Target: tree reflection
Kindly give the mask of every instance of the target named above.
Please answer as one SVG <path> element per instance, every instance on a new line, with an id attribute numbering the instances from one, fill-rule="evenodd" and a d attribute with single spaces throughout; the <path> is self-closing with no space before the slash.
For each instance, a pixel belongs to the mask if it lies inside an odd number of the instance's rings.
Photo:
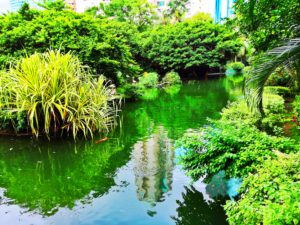
<path id="1" fill-rule="evenodd" d="M 67 207 L 72 208 L 78 199 L 83 203 L 89 202 L 91 198 L 105 194 L 114 184 L 114 174 L 117 168 L 124 165 L 128 160 L 129 157 L 119 157 L 118 155 L 124 156 L 123 148 L 113 141 L 100 145 L 94 145 L 90 143 L 80 143 L 74 144 L 73 142 L 53 143 L 45 142 L 39 143 L 22 140 L 17 140 L 12 143 L 4 142 L 0 147 L 0 186 L 6 189 L 4 195 L 14 201 L 12 203 L 21 205 L 32 210 L 36 210 L 45 215 L 51 215 L 55 213 L 59 207 Z"/>
<path id="2" fill-rule="evenodd" d="M 176 225 L 223 225 L 227 224 L 224 211 L 222 207 L 219 203 L 211 201 L 206 201 L 202 193 L 198 191 L 192 186 L 190 187 L 185 187 L 185 193 L 182 194 L 183 200 L 181 201 L 177 200 L 178 207 L 176 211 L 177 211 L 177 216 L 172 218 L 176 223 Z"/>

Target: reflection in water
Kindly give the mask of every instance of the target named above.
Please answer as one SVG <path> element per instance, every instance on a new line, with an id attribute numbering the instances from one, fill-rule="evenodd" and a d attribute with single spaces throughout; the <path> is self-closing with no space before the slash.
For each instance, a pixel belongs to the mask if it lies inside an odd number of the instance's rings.
<path id="1" fill-rule="evenodd" d="M 142 201 L 146 201 L 150 203 L 155 203 L 161 201 L 163 194 L 171 190 L 173 163 L 174 153 L 172 148 L 172 144 L 171 140 L 167 138 L 167 133 L 165 132 L 163 127 L 159 127 L 156 132 L 148 139 L 143 141 L 139 141 L 134 145 L 132 155 L 135 167 L 134 166 L 134 171 L 136 179 L 137 193 L 138 199 Z"/>
<path id="2" fill-rule="evenodd" d="M 224 198 L 228 196 L 228 197 L 232 199 L 238 195 L 238 190 L 240 187 L 242 183 L 242 179 L 240 178 L 233 178 L 227 179 L 226 176 L 225 171 L 220 171 L 220 172 L 216 174 L 213 176 L 211 181 L 207 184 L 206 189 L 206 190 L 210 197 L 215 199 L 218 198 Z"/>
<path id="3" fill-rule="evenodd" d="M 74 144 L 64 142 L 64 145 L 49 143 L 50 142 L 40 143 L 25 141 L 15 140 L 12 142 L 7 142 L 0 145 L 0 186 L 6 189 L 4 195 L 9 198 L 13 199 L 13 203 L 22 205 L 32 210 L 37 208 L 42 214 L 50 215 L 56 212 L 59 207 L 66 207 L 72 208 L 76 200 L 81 199 L 88 202 L 91 196 L 87 196 L 92 192 L 94 197 L 103 195 L 114 183 L 113 175 L 117 167 L 124 164 L 127 161 L 112 161 L 113 157 L 121 150 L 114 142 L 112 149 L 110 144 L 102 145 L 98 151 L 96 146 L 88 143 Z M 77 147 L 81 151 L 76 151 Z"/>
<path id="4" fill-rule="evenodd" d="M 4 189 L 4 198 L 0 198 L 0 212 L 1 220 L 8 224 L 18 224 L 99 225 L 129 225 L 136 224 L 145 225 L 154 224 L 167 225 L 174 224 L 197 225 L 208 224 L 221 225 L 225 223 L 224 213 L 218 204 L 205 201 L 202 194 L 206 192 L 204 183 L 200 193 L 192 188 L 185 187 L 190 181 L 174 162 L 175 153 L 173 149 L 173 144 L 176 139 L 181 137 L 189 129 L 196 129 L 204 125 L 207 117 L 218 118 L 220 111 L 231 98 L 230 91 L 224 88 L 224 79 L 205 82 L 186 84 L 172 89 L 158 90 L 158 99 L 150 100 L 155 94 L 149 95 L 146 101 L 127 103 L 122 112 L 123 121 L 119 127 L 110 134 L 108 141 L 100 144 L 85 142 L 57 141 L 53 142 L 43 141 L 31 141 L 27 139 L 12 139 L 0 138 L 0 190 Z M 31 215 L 24 214 L 23 220 L 19 219 L 21 208 L 14 205 L 23 206 L 40 214 L 37 223 Z"/>
<path id="5" fill-rule="evenodd" d="M 224 216 L 224 211 L 220 203 L 207 201 L 204 198 L 202 193 L 198 191 L 192 186 L 190 188 L 184 187 L 186 192 L 182 194 L 183 198 L 183 201 L 177 201 L 178 206 L 177 210 L 177 216 L 172 217 L 173 220 L 176 221 L 176 225 L 227 225 L 225 214 Z"/>

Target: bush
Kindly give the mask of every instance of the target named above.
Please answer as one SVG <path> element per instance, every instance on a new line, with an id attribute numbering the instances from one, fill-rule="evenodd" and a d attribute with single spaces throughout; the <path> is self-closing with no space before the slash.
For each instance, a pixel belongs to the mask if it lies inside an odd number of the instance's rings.
<path id="1" fill-rule="evenodd" d="M 27 121 L 27 117 L 25 112 L 19 111 L 20 112 L 8 111 L 0 110 L 0 130 L 4 130 L 6 132 L 12 132 L 12 128 L 14 132 L 24 131 L 26 129 Z"/>
<path id="2" fill-rule="evenodd" d="M 241 199 L 237 202 L 231 201 L 227 202 L 225 209 L 228 216 L 229 224 L 234 225 L 245 224 L 249 225 L 264 224 L 264 225 L 283 224 L 290 225 L 299 224 L 300 218 L 300 207 L 299 209 L 300 196 L 299 192 L 300 188 L 300 179 L 299 175 L 300 165 L 300 153 L 287 155 L 278 153 L 277 158 L 272 160 L 270 159 L 266 160 L 258 170 L 256 174 L 249 175 L 244 181 L 240 191 L 242 194 Z"/>
<path id="3" fill-rule="evenodd" d="M 261 116 L 251 111 L 247 105 L 246 101 L 243 99 L 239 99 L 238 101 L 228 104 L 228 106 L 223 109 L 221 115 L 222 115 L 221 120 L 225 121 L 229 121 L 239 123 L 239 122 L 253 126 L 258 126 L 269 134 L 282 135 L 283 130 L 282 127 L 283 123 L 286 122 L 286 112 L 284 104 L 284 99 L 280 96 L 276 94 L 271 94 L 267 91 L 265 91 L 263 101 L 264 109 L 266 114 L 264 118 L 261 118 Z"/>
<path id="4" fill-rule="evenodd" d="M 168 86 L 172 85 L 181 84 L 182 82 L 180 77 L 178 73 L 173 71 L 168 73 L 164 76 L 166 77 L 163 77 L 162 82 L 164 85 Z"/>
<path id="5" fill-rule="evenodd" d="M 255 171 L 257 166 L 269 157 L 276 157 L 273 150 L 276 150 L 286 152 L 296 151 L 298 147 L 292 139 L 270 136 L 263 132 L 259 131 L 256 127 L 245 124 L 243 122 L 221 121 L 213 121 L 211 125 L 201 129 L 200 133 L 186 135 L 182 139 L 178 141 L 177 146 L 183 147 L 186 151 L 181 158 L 181 162 L 184 168 L 191 177 L 196 180 L 203 176 L 210 178 L 221 170 L 225 171 L 227 176 L 232 177 L 245 177 L 251 172 Z"/>
<path id="6" fill-rule="evenodd" d="M 284 101 L 283 97 L 280 96 L 276 94 L 272 94 L 268 93 L 265 92 L 263 96 L 263 103 L 264 109 L 266 114 L 271 113 L 283 113 L 285 112 L 285 108 Z"/>
<path id="7" fill-rule="evenodd" d="M 138 87 L 141 88 L 153 88 L 157 86 L 158 84 L 158 74 L 154 72 L 149 72 L 151 73 L 146 72 L 140 77 L 139 78 Z"/>
<path id="8" fill-rule="evenodd" d="M 300 95 L 297 95 L 295 98 L 294 103 L 293 101 L 294 112 L 298 115 L 296 116 L 300 117 Z"/>
<path id="9" fill-rule="evenodd" d="M 293 96 L 293 94 L 290 88 L 281 86 L 265 86 L 264 88 L 264 92 L 267 93 L 279 95 L 284 97 L 288 97 Z"/>
<path id="10" fill-rule="evenodd" d="M 252 112 L 251 111 L 247 105 L 246 101 L 243 99 L 238 100 L 238 101 L 231 103 L 228 104 L 227 107 L 223 108 L 221 114 L 221 120 L 226 121 L 230 121 L 240 123 L 238 122 L 242 122 L 245 124 L 252 125 L 256 125 L 258 122 L 260 118 L 258 115 Z"/>
<path id="11" fill-rule="evenodd" d="M 8 72 L 2 72 L 0 79 L 0 93 L 1 111 L 7 112 L 26 113 L 29 127 L 32 133 L 37 136 L 44 132 L 48 137 L 53 134 L 60 133 L 71 133 L 75 139 L 78 133 L 82 133 L 85 137 L 92 136 L 94 132 L 106 132 L 112 124 L 114 120 L 115 111 L 114 102 L 115 98 L 112 94 L 112 90 L 107 87 L 103 76 L 95 80 L 81 64 L 78 58 L 69 53 L 64 55 L 59 52 L 51 51 L 43 54 L 37 53 L 18 62 L 15 67 L 10 68 Z"/>
<path id="12" fill-rule="evenodd" d="M 228 63 L 226 66 L 226 69 L 230 70 L 228 69 L 230 69 L 234 70 L 238 72 L 241 72 L 244 68 L 245 67 L 243 63 L 241 62 L 230 62 L 232 63 Z"/>

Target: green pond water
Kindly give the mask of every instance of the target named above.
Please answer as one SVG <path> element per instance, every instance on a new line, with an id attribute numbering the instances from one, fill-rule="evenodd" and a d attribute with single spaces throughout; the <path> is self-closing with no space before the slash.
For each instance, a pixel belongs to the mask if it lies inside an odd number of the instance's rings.
<path id="1" fill-rule="evenodd" d="M 76 143 L 70 140 L 58 140 L 52 141 L 23 138 L 16 138 L 0 137 L 0 224 L 33 224 L 41 225 L 46 224 L 71 225 L 145 225 L 154 224 L 165 225 L 169 224 L 184 225 L 220 225 L 227 224 L 221 201 L 213 198 L 218 194 L 223 194 L 227 191 L 223 184 L 216 179 L 215 183 L 207 185 L 200 180 L 193 183 L 176 162 L 179 150 L 174 147 L 175 141 L 185 133 L 196 129 L 207 124 L 206 117 L 218 118 L 221 110 L 228 102 L 240 94 L 240 89 L 233 84 L 224 79 L 195 82 L 165 90 L 151 91 L 144 96 L 144 100 L 126 103 L 120 115 L 120 124 L 109 136 L 109 141 L 97 144 L 93 141 L 80 141 Z"/>

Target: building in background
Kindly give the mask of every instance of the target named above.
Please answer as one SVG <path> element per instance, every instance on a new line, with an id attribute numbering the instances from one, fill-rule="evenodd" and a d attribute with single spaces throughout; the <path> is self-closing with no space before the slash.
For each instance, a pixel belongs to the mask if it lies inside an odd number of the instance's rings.
<path id="1" fill-rule="evenodd" d="M 215 12 L 213 17 L 215 21 L 216 22 L 220 22 L 221 20 L 230 16 L 233 15 L 233 11 L 232 7 L 233 7 L 234 0 L 216 0 L 215 3 Z"/>
<path id="2" fill-rule="evenodd" d="M 189 2 L 187 6 L 188 12 L 187 10 L 186 17 L 188 18 L 193 16 L 201 12 L 209 14 L 215 21 L 216 22 L 220 22 L 221 20 L 230 16 L 233 14 L 232 5 L 233 7 L 234 0 L 189 0 Z M 147 0 L 151 3 L 156 6 L 157 6 L 159 12 L 161 12 L 167 9 L 169 4 L 170 0 Z"/>
<path id="3" fill-rule="evenodd" d="M 232 5 L 233 7 L 234 0 L 190 0 L 187 6 L 188 10 L 185 17 L 191 17 L 195 15 L 200 12 L 203 12 L 208 14 L 213 18 L 215 22 L 220 22 L 221 20 L 230 16 L 233 14 Z M 74 10 L 78 12 L 83 12 L 89 8 L 100 5 L 100 3 L 108 4 L 111 0 L 65 0 L 68 5 Z M 39 8 L 34 2 L 39 0 L 10 0 L 10 9 L 6 9 L 9 11 L 17 11 L 25 2 L 29 3 L 31 7 Z M 158 12 L 162 12 L 166 10 L 170 1 L 171 0 L 147 0 L 151 3 L 157 7 Z"/>

